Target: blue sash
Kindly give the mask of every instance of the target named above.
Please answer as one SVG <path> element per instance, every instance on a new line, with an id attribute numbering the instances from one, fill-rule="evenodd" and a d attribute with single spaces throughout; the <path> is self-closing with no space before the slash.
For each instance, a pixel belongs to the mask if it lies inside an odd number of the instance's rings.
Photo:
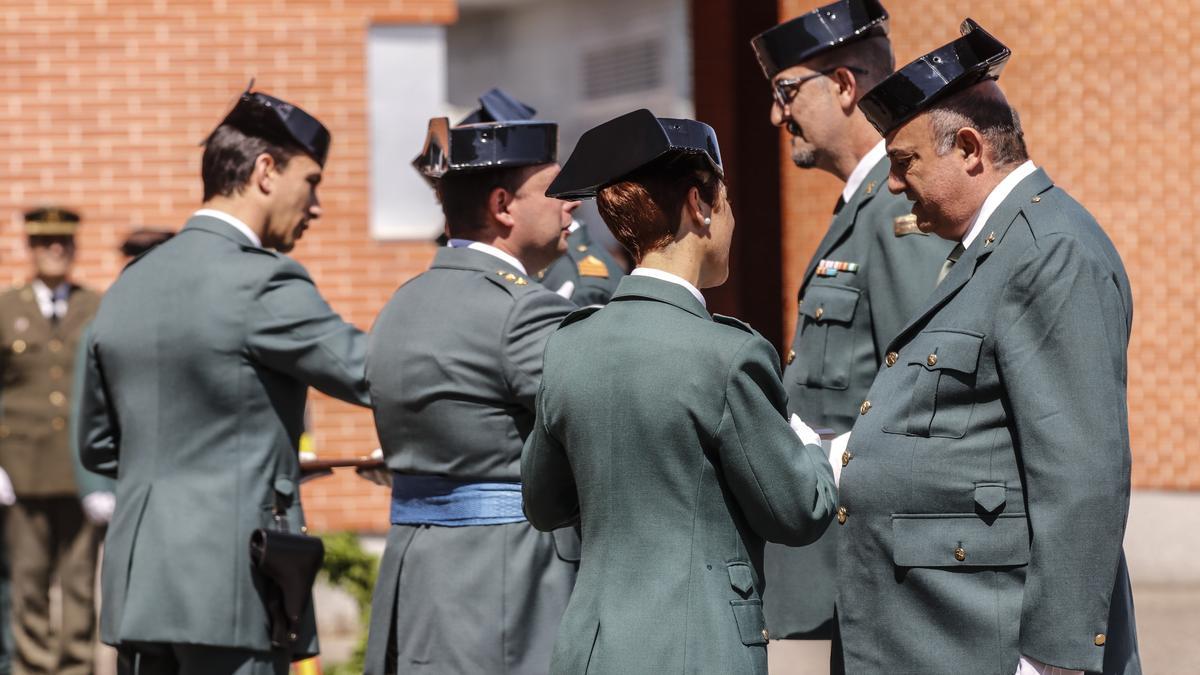
<path id="1" fill-rule="evenodd" d="M 505 524 L 525 521 L 520 482 L 480 482 L 466 481 L 437 476 L 402 474 L 393 471 L 390 523 L 404 525 L 430 525 L 454 527 Z"/>

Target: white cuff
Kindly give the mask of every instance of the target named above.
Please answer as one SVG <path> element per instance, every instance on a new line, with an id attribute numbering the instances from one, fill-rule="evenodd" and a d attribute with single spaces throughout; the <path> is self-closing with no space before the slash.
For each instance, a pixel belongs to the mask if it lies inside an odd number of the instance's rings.
<path id="1" fill-rule="evenodd" d="M 0 467 L 0 506 L 12 506 L 16 501 L 15 492 L 8 474 Z"/>
<path id="2" fill-rule="evenodd" d="M 821 441 L 820 436 L 811 428 L 799 418 L 796 414 L 792 414 L 788 423 L 804 445 L 814 445 L 821 446 Z"/>
<path id="3" fill-rule="evenodd" d="M 81 501 L 82 507 L 86 517 L 95 525 L 106 525 L 111 521 L 115 508 L 115 495 L 111 492 L 94 492 L 83 497 Z"/>

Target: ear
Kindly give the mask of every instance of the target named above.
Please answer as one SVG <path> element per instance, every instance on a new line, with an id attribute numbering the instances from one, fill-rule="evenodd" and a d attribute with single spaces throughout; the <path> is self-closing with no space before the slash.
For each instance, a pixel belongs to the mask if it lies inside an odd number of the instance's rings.
<path id="1" fill-rule="evenodd" d="M 694 186 L 689 188 L 683 209 L 684 210 L 683 217 L 690 221 L 693 229 L 702 231 L 707 229 L 708 225 L 704 222 L 706 218 L 710 218 L 712 214 L 712 207 L 704 202 L 701 198 L 697 187 Z"/>
<path id="2" fill-rule="evenodd" d="M 513 200 L 513 194 L 501 187 L 494 187 L 488 195 L 486 207 L 490 220 L 500 223 L 507 230 L 511 230 L 515 225 L 515 220 L 510 210 Z"/>
<path id="3" fill-rule="evenodd" d="M 271 155 L 265 152 L 259 154 L 256 158 L 249 183 L 257 186 L 262 193 L 269 194 L 273 191 L 276 168 L 275 162 Z"/>
<path id="4" fill-rule="evenodd" d="M 856 76 L 851 70 L 845 67 L 838 67 L 830 76 L 833 86 L 833 92 L 844 114 L 850 115 L 857 109 L 858 87 Z"/>
<path id="5" fill-rule="evenodd" d="M 985 149 L 983 136 L 975 129 L 968 127 L 964 127 L 957 132 L 955 138 L 955 151 L 962 159 L 966 170 L 970 173 L 974 173 L 983 167 Z"/>

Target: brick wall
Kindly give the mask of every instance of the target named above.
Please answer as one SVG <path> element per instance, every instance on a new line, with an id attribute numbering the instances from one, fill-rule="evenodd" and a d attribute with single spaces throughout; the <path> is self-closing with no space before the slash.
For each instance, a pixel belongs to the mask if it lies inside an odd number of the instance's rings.
<path id="1" fill-rule="evenodd" d="M 1158 3 L 995 1 L 894 0 L 888 3 L 898 66 L 956 37 L 961 18 L 970 15 L 1014 50 L 1000 84 L 1021 114 L 1032 159 L 1092 212 L 1113 239 L 1131 277 L 1135 302 L 1135 324 L 1129 352 L 1129 396 L 1135 487 L 1197 490 L 1200 486 L 1200 390 L 1195 359 L 1200 320 L 1197 313 L 1199 253 L 1193 243 L 1200 211 L 1192 174 L 1200 132 L 1200 52 L 1194 46 L 1200 35 L 1200 7 L 1190 2 Z M 795 292 L 807 262 L 825 228 L 841 184 L 824 173 L 795 169 L 781 143 L 780 158 L 784 191 L 785 318 L 790 335 L 795 323 Z M 787 19 L 821 4 L 813 0 L 782 0 L 779 14 Z M 763 119 L 767 116 L 767 95 L 764 89 Z"/>
<path id="2" fill-rule="evenodd" d="M 0 50 L 0 230 L 0 283 L 17 282 L 28 276 L 29 264 L 21 228 L 22 210 L 47 201 L 79 210 L 85 221 L 79 236 L 78 280 L 98 288 L 106 288 L 120 268 L 116 247 L 133 225 L 157 225 L 177 229 L 201 200 L 199 144 L 253 75 L 262 89 L 294 102 L 320 117 L 333 133 L 332 152 L 320 192 L 325 214 L 295 250 L 295 257 L 307 266 L 331 305 L 364 330 L 397 285 L 426 267 L 434 249 L 431 244 L 375 242 L 367 232 L 368 151 L 365 80 L 365 35 L 371 22 L 450 23 L 457 16 L 454 0 L 51 0 L 31 0 L 0 5 L 0 24 L 6 37 Z M 324 479 L 304 488 L 314 527 L 376 529 L 385 522 L 386 494 L 350 475 Z M 377 445 L 369 412 L 313 394 L 312 416 L 318 453 L 336 455 L 368 452 Z"/>

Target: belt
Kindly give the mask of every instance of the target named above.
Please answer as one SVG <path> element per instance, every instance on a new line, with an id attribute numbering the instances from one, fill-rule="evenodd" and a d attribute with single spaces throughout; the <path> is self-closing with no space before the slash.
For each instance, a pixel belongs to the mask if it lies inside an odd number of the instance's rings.
<path id="1" fill-rule="evenodd" d="M 505 524 L 525 521 L 520 482 L 484 482 L 460 480 L 438 476 L 403 474 L 393 471 L 390 524 L 409 525 L 429 525 L 455 527 Z"/>

